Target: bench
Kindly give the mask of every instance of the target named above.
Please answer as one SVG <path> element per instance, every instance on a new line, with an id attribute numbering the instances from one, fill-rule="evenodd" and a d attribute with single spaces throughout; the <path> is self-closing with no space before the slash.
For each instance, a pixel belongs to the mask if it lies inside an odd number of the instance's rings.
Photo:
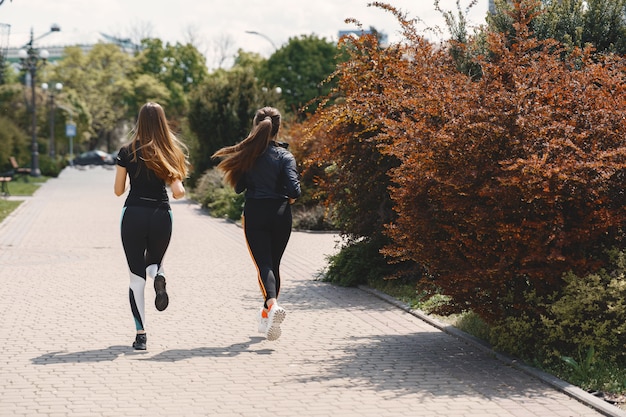
<path id="1" fill-rule="evenodd" d="M 28 177 L 30 174 L 32 169 L 24 167 L 20 167 L 15 157 L 12 156 L 9 158 L 15 175 L 19 175 L 24 176 L 28 181 Z"/>
<path id="2" fill-rule="evenodd" d="M 0 176 L 1 191 L 3 196 L 9 196 L 10 194 L 8 187 L 8 183 L 12 180 L 12 176 Z"/>

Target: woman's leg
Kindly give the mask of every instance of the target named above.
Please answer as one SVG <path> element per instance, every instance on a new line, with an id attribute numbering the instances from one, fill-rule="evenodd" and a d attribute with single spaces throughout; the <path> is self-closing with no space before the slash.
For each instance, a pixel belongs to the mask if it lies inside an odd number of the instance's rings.
<path id="1" fill-rule="evenodd" d="M 154 279 L 154 286 L 156 294 L 155 303 L 157 310 L 162 311 L 166 309 L 169 303 L 169 298 L 166 289 L 166 283 L 163 266 L 163 259 L 168 248 L 172 232 L 172 214 L 170 210 L 158 209 L 153 212 L 151 218 L 147 242 L 147 247 L 145 255 L 146 274 Z"/>
<path id="2" fill-rule="evenodd" d="M 247 245 L 252 259 L 257 269 L 257 276 L 260 288 L 264 298 L 264 302 L 270 298 L 276 298 L 276 280 L 272 269 L 271 240 L 271 232 L 265 228 L 267 226 L 259 222 L 256 214 L 247 213 L 245 216 L 244 229 Z"/>
<path id="3" fill-rule="evenodd" d="M 148 222 L 144 211 L 139 207 L 125 207 L 122 212 L 121 225 L 121 238 L 129 269 L 130 280 L 129 297 L 132 315 L 134 319 L 137 333 L 145 333 L 145 306 L 144 293 L 146 278 L 145 254 L 147 245 L 147 240 Z"/>
<path id="4" fill-rule="evenodd" d="M 130 279 L 129 298 L 132 313 L 137 331 L 138 337 L 133 345 L 136 349 L 146 349 L 145 330 L 145 287 L 147 274 L 153 277 L 162 273 L 162 261 L 170 240 L 172 229 L 171 213 L 167 210 L 142 207 L 125 207 L 121 218 L 121 237 L 129 268 Z M 165 280 L 162 276 L 162 291 L 159 302 L 155 302 L 160 310 L 166 309 L 168 300 L 165 290 Z"/>
<path id="5" fill-rule="evenodd" d="M 274 251 L 278 251 L 278 263 L 283 254 L 286 243 L 274 244 L 274 235 L 276 231 L 276 217 L 282 204 L 281 200 L 258 200 L 248 199 L 244 211 L 244 229 L 249 250 L 258 271 L 258 279 L 264 298 L 264 308 L 259 313 L 259 330 L 264 332 L 268 340 L 277 340 L 281 334 L 280 324 L 284 319 L 286 313 L 284 309 L 276 304 L 276 298 L 278 294 L 279 282 L 274 270 Z"/>
<path id="6" fill-rule="evenodd" d="M 288 204 L 285 209 L 277 213 L 273 224 L 271 242 L 272 264 L 272 270 L 275 278 L 276 286 L 276 298 L 278 298 L 280 291 L 280 286 L 281 282 L 280 275 L 280 264 L 288 243 L 292 229 L 292 218 L 291 209 Z"/>

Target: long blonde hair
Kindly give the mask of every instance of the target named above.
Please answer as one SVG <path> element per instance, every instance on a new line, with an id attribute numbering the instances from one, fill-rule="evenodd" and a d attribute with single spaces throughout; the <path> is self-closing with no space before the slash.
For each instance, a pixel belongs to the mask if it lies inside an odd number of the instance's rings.
<path id="1" fill-rule="evenodd" d="M 133 161 L 137 161 L 137 151 L 141 150 L 141 157 L 147 168 L 153 171 L 157 176 L 168 184 L 176 180 L 182 180 L 188 176 L 187 148 L 170 129 L 164 110 L 158 103 L 148 102 L 141 107 L 135 127 L 132 132 L 130 148 L 133 154 Z"/>
<path id="2" fill-rule="evenodd" d="M 223 158 L 216 168 L 224 172 L 224 182 L 228 184 L 234 188 L 239 180 L 246 171 L 250 170 L 256 160 L 268 147 L 271 141 L 277 136 L 281 123 L 281 117 L 280 113 L 276 108 L 270 107 L 265 107 L 257 110 L 253 120 L 253 128 L 247 137 L 239 143 L 232 146 L 224 147 L 213 154 L 212 158 Z"/>

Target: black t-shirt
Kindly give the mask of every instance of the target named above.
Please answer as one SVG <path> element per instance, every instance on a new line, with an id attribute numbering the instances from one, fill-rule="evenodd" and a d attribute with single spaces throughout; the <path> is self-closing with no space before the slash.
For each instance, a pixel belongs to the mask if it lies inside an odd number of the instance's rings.
<path id="1" fill-rule="evenodd" d="M 137 160 L 132 162 L 133 156 L 130 145 L 126 145 L 119 150 L 116 162 L 119 166 L 126 168 L 130 181 L 130 190 L 124 206 L 164 207 L 169 209 L 169 198 L 166 189 L 165 181 L 156 176 L 155 172 L 147 168 L 141 157 L 141 150 L 137 150 Z"/>

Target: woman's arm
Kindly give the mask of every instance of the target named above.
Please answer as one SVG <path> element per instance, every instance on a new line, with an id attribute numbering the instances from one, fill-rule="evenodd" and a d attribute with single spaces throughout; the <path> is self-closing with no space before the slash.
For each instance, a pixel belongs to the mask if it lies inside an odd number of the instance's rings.
<path id="1" fill-rule="evenodd" d="M 172 191 L 172 195 L 174 199 L 179 199 L 185 196 L 185 189 L 181 180 L 174 180 L 170 185 L 170 187 Z"/>
<path id="2" fill-rule="evenodd" d="M 290 153 L 286 159 L 286 162 L 283 168 L 286 179 L 286 186 L 287 196 L 295 201 L 296 198 L 300 197 L 301 191 L 300 183 L 295 160 L 293 156 Z"/>
<path id="3" fill-rule="evenodd" d="M 116 164 L 116 173 L 114 187 L 114 191 L 116 196 L 120 196 L 125 193 L 126 187 L 127 172 L 126 168 Z"/>

